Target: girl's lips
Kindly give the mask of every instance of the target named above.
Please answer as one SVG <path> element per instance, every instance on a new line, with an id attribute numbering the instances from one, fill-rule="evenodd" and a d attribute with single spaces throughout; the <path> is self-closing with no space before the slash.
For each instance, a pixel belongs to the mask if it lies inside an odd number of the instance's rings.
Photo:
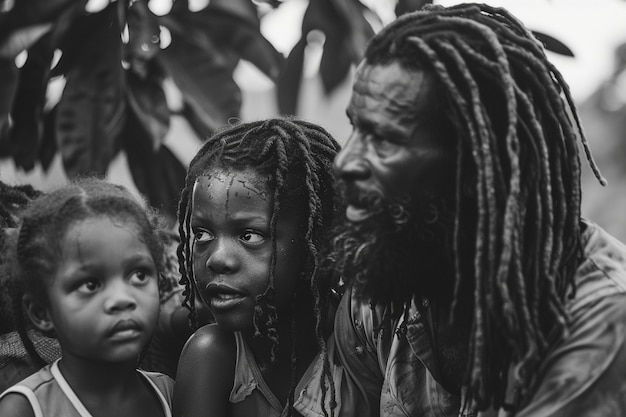
<path id="1" fill-rule="evenodd" d="M 213 309 L 229 309 L 234 307 L 241 303 L 244 298 L 244 296 L 240 294 L 236 294 L 216 293 L 210 297 L 210 304 Z"/>
<path id="2" fill-rule="evenodd" d="M 238 295 L 243 296 L 242 292 L 234 288 L 224 284 L 220 283 L 211 282 L 205 287 L 206 293 L 209 297 L 215 297 L 219 295 Z"/>
<path id="3" fill-rule="evenodd" d="M 206 287 L 206 292 L 208 300 L 212 308 L 217 309 L 226 309 L 234 307 L 240 303 L 245 297 L 245 295 L 239 291 L 229 286 L 221 284 L 210 283 Z"/>
<path id="4" fill-rule="evenodd" d="M 117 341 L 119 342 L 131 340 L 135 339 L 141 335 L 141 331 L 138 329 L 126 329 L 128 330 L 123 330 L 115 332 L 111 335 L 109 339 L 113 341 Z"/>
<path id="5" fill-rule="evenodd" d="M 132 319 L 118 321 L 111 329 L 108 333 L 109 334 L 109 338 L 115 341 L 123 341 L 136 338 L 141 334 L 142 328 L 140 324 L 136 321 Z"/>

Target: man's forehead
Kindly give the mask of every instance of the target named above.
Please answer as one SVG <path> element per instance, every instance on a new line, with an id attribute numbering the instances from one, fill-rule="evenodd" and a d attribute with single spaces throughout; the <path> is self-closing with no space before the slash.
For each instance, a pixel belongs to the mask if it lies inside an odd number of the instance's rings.
<path id="1" fill-rule="evenodd" d="M 416 68 L 407 68 L 397 61 L 393 61 L 383 64 L 371 64 L 364 60 L 358 67 L 356 71 L 356 84 L 366 82 L 370 84 L 372 89 L 383 91 L 387 90 L 392 86 L 398 86 L 405 88 L 409 85 L 418 86 L 421 88 L 428 88 L 432 83 L 432 75 L 430 71 Z"/>
<path id="2" fill-rule="evenodd" d="M 386 111 L 408 112 L 406 116 L 414 117 L 416 112 L 432 107 L 434 97 L 432 93 L 436 85 L 433 74 L 429 71 L 415 68 L 406 68 L 396 61 L 383 64 L 370 64 L 364 60 L 357 69 L 353 86 L 353 93 L 351 105 L 372 107 L 383 106 Z"/>

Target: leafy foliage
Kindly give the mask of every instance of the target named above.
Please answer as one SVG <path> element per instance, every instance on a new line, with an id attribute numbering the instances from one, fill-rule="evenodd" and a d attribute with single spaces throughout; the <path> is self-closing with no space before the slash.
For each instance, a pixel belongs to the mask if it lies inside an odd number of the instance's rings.
<path id="1" fill-rule="evenodd" d="M 320 66 L 320 76 L 324 87 L 327 93 L 335 89 L 348 74 L 352 64 L 356 64 L 361 60 L 366 43 L 375 32 L 366 18 L 366 12 L 372 12 L 357 0 L 310 0 L 302 22 L 302 37 L 292 50 L 287 59 L 286 69 L 278 84 L 278 102 L 281 113 L 292 114 L 296 113 L 299 90 L 304 64 L 306 46 L 311 39 L 310 35 L 316 31 L 324 35 L 323 51 Z"/>
<path id="2" fill-rule="evenodd" d="M 201 137 L 224 125 L 228 119 L 239 114 L 242 94 L 233 79 L 233 72 L 240 59 L 248 60 L 276 82 L 280 74 L 285 59 L 261 34 L 257 6 L 250 0 L 212 0 L 203 10 L 191 11 L 186 0 L 175 0 L 169 13 L 159 17 L 150 10 L 150 0 L 103 0 L 101 10 L 88 12 L 86 0 L 0 0 L 0 157 L 12 157 L 17 166 L 27 171 L 32 170 L 38 160 L 46 170 L 57 150 L 61 155 L 65 171 L 70 177 L 89 173 L 104 175 L 111 161 L 121 149 L 126 151 L 133 179 L 139 189 L 147 195 L 152 205 L 173 216 L 179 191 L 183 185 L 185 168 L 162 143 L 169 129 L 170 113 L 163 88 L 165 78 L 172 79 L 182 93 L 185 109 Z M 46 105 L 46 91 L 51 81 L 60 77 L 65 81 L 60 101 L 52 107 Z M 15 57 L 27 51 L 27 60 L 18 69 Z"/>

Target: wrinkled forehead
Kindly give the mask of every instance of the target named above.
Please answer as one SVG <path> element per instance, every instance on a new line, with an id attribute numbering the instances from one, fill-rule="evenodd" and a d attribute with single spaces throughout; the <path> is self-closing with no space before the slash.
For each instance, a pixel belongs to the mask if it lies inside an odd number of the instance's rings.
<path id="1" fill-rule="evenodd" d="M 361 63 L 357 69 L 353 86 L 352 104 L 359 106 L 366 104 L 370 106 L 383 102 L 389 111 L 414 114 L 421 111 L 429 111 L 436 107 L 440 107 L 441 98 L 437 96 L 439 84 L 431 70 L 414 67 L 410 68 L 403 65 L 398 61 L 371 64 L 366 60 Z M 365 103 L 368 99 L 372 103 Z"/>

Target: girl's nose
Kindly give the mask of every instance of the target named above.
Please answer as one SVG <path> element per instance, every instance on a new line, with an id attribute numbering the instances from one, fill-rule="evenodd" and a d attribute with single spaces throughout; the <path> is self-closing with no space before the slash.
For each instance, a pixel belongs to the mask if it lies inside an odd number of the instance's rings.
<path id="1" fill-rule="evenodd" d="M 109 293 L 105 303 L 105 310 L 110 313 L 126 310 L 134 310 L 137 306 L 135 297 L 132 295 L 130 286 L 124 280 L 120 279 L 119 281 L 110 283 L 107 292 Z"/>
<path id="2" fill-rule="evenodd" d="M 238 266 L 238 262 L 233 244 L 222 239 L 218 239 L 214 244 L 215 245 L 214 249 L 207 259 L 206 266 L 213 274 L 228 274 L 234 272 Z"/>

